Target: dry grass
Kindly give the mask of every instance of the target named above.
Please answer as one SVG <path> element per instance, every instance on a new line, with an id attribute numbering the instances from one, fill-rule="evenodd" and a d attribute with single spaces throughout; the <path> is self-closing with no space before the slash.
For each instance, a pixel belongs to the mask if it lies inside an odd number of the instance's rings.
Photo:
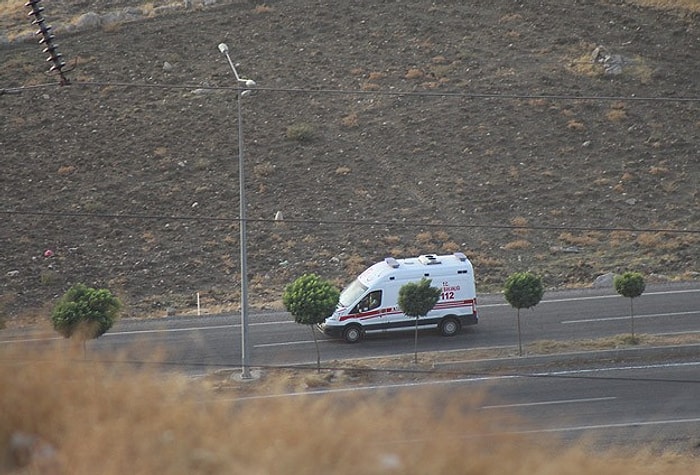
<path id="1" fill-rule="evenodd" d="M 641 232 L 635 241 L 641 248 L 652 249 L 663 249 L 671 251 L 676 251 L 693 245 L 692 243 L 692 239 L 686 236 L 675 236 L 668 233 L 660 232 Z"/>
<path id="2" fill-rule="evenodd" d="M 513 229 L 513 233 L 517 236 L 526 236 L 531 231 L 528 229 L 529 223 L 528 219 L 524 217 L 520 216 L 516 216 L 510 220 L 510 224 L 517 229 Z"/>
<path id="3" fill-rule="evenodd" d="M 364 91 L 375 91 L 380 89 L 380 87 L 378 84 L 370 82 L 366 82 L 362 84 L 361 89 Z"/>
<path id="4" fill-rule="evenodd" d="M 270 13 L 274 11 L 274 8 L 271 7 L 265 4 L 261 4 L 263 5 L 258 5 L 254 8 L 254 12 L 258 14 L 265 13 Z"/>
<path id="5" fill-rule="evenodd" d="M 409 69 L 405 75 L 406 80 L 407 79 L 415 79 L 422 78 L 424 74 L 421 70 L 416 68 L 411 68 L 413 69 Z"/>
<path id="6" fill-rule="evenodd" d="M 421 232 L 416 235 L 415 240 L 418 243 L 422 245 L 426 245 L 431 243 L 433 239 L 431 232 L 427 231 L 423 232 Z"/>
<path id="7" fill-rule="evenodd" d="M 580 121 L 574 119 L 567 121 L 567 125 L 566 127 L 571 130 L 582 131 L 586 129 L 585 125 Z"/>
<path id="8" fill-rule="evenodd" d="M 612 122 L 621 122 L 627 118 L 627 114 L 625 110 L 621 108 L 612 107 L 606 114 L 607 119 Z"/>
<path id="9" fill-rule="evenodd" d="M 432 390 L 395 395 L 373 393 L 371 397 L 341 395 L 253 398 L 255 391 L 227 392 L 224 397 L 203 382 L 146 370 L 136 370 L 125 364 L 84 361 L 80 355 L 65 348 L 46 352 L 4 351 L 0 354 L 0 473 L 141 474 L 223 474 L 354 473 L 451 474 L 509 473 L 513 475 L 539 473 L 597 474 L 697 474 L 696 459 L 679 455 L 643 453 L 628 457 L 610 452 L 590 454 L 582 447 L 564 447 L 553 439 L 543 443 L 524 436 L 503 434 L 521 421 L 475 410 L 481 402 L 479 396 L 453 397 Z M 10 437 L 18 433 L 31 434 L 55 450 L 42 460 L 27 460 L 8 450 Z M 276 385 L 269 381 L 265 390 L 278 394 L 288 380 Z M 327 377 L 305 378 L 307 386 L 323 385 Z"/>
<path id="10" fill-rule="evenodd" d="M 528 240 L 522 239 L 516 239 L 518 240 L 511 241 L 507 243 L 503 246 L 503 249 L 510 250 L 520 250 L 529 248 L 532 244 Z"/>
<path id="11" fill-rule="evenodd" d="M 444 241 L 441 247 L 441 251 L 448 254 L 456 252 L 460 250 L 462 246 L 454 241 Z"/>
<path id="12" fill-rule="evenodd" d="M 253 169 L 254 175 L 258 178 L 262 178 L 271 176 L 274 172 L 276 167 L 273 163 L 267 161 L 260 163 L 256 164 Z"/>
<path id="13" fill-rule="evenodd" d="M 340 167 L 336 168 L 335 173 L 337 175 L 346 175 L 350 173 L 352 171 L 351 168 L 350 168 L 346 166 L 338 166 Z"/>
<path id="14" fill-rule="evenodd" d="M 341 119 L 341 121 L 342 125 L 349 128 L 353 128 L 358 127 L 359 123 L 359 117 L 357 113 L 353 112 L 346 116 Z"/>
<path id="15" fill-rule="evenodd" d="M 365 270 L 368 265 L 366 261 L 362 256 L 357 255 L 353 255 L 346 258 L 344 262 L 344 265 L 349 275 L 358 275 Z"/>
<path id="16" fill-rule="evenodd" d="M 394 246 L 398 245 L 401 241 L 402 240 L 401 236 L 397 235 L 388 235 L 383 237 L 383 241 L 389 246 Z"/>
<path id="17" fill-rule="evenodd" d="M 483 268 L 497 268 L 505 266 L 505 261 L 501 259 L 493 257 L 489 255 L 481 254 L 477 254 L 469 257 L 474 267 Z"/>
<path id="18" fill-rule="evenodd" d="M 71 165 L 65 165 L 60 167 L 59 168 L 57 172 L 57 173 L 62 176 L 67 176 L 72 174 L 76 171 L 76 167 Z"/>
<path id="19" fill-rule="evenodd" d="M 593 246 L 599 244 L 603 233 L 597 232 L 588 232 L 583 235 L 575 235 L 570 232 L 564 232 L 559 235 L 559 239 L 563 242 L 570 245 L 585 246 Z"/>
<path id="20" fill-rule="evenodd" d="M 592 46 L 586 53 L 581 54 L 569 62 L 568 69 L 575 74 L 593 78 L 604 76 L 604 67 L 602 64 L 592 61 L 590 51 L 594 51 Z"/>
<path id="21" fill-rule="evenodd" d="M 30 8 L 25 6 L 26 1 L 14 0 L 0 0 L 0 18 L 4 18 L 8 22 L 20 24 L 25 22 L 30 23 L 27 15 L 31 10 Z"/>
<path id="22" fill-rule="evenodd" d="M 695 344 L 700 343 L 700 336 L 692 334 L 673 336 L 663 336 L 640 334 L 633 336 L 630 334 L 621 334 L 604 338 L 581 340 L 568 340 L 564 341 L 542 340 L 534 342 L 526 346 L 527 353 L 531 355 L 543 355 L 568 352 L 574 352 L 617 349 L 637 347 L 675 346 L 687 344 Z"/>
<path id="23" fill-rule="evenodd" d="M 700 12 L 700 3 L 696 0 L 628 0 L 628 3 L 634 4 L 646 7 L 650 7 L 668 10 L 673 10 L 693 12 Z"/>

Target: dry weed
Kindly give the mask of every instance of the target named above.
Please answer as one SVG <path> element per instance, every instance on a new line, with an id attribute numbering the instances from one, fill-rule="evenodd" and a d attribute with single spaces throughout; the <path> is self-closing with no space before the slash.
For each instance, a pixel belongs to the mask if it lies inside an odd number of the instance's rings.
<path id="1" fill-rule="evenodd" d="M 254 8 L 254 12 L 258 14 L 266 13 L 270 13 L 274 11 L 274 9 L 266 4 L 260 4 L 262 5 L 258 5 Z"/>
<path id="2" fill-rule="evenodd" d="M 664 192 L 669 193 L 673 193 L 677 191 L 679 187 L 679 186 L 678 182 L 674 181 L 662 181 L 661 183 L 661 187 Z"/>
<path id="3" fill-rule="evenodd" d="M 518 236 L 523 236 L 527 235 L 531 230 L 527 229 L 529 222 L 525 217 L 520 216 L 516 216 L 510 220 L 510 224 L 517 229 L 513 229 L 513 233 Z"/>
<path id="4" fill-rule="evenodd" d="M 582 131 L 586 129 L 585 125 L 581 121 L 572 119 L 567 122 L 567 126 L 566 127 L 571 130 L 580 131 Z"/>
<path id="5" fill-rule="evenodd" d="M 506 263 L 501 259 L 495 258 L 489 255 L 477 254 L 469 258 L 473 265 L 478 268 L 496 268 L 503 267 Z"/>
<path id="6" fill-rule="evenodd" d="M 593 231 L 591 232 L 587 232 L 586 234 L 577 236 L 570 232 L 564 232 L 559 235 L 559 239 L 563 242 L 570 245 L 585 246 L 593 246 L 599 244 L 603 233 Z"/>
<path id="7" fill-rule="evenodd" d="M 346 127 L 353 128 L 358 126 L 359 124 L 359 117 L 357 113 L 352 112 L 346 116 L 341 119 L 341 124 Z"/>
<path id="8" fill-rule="evenodd" d="M 510 250 L 517 250 L 530 248 L 532 244 L 527 240 L 523 239 L 519 239 L 506 243 L 503 247 L 503 249 Z"/>
<path id="9" fill-rule="evenodd" d="M 427 231 L 425 232 L 421 232 L 417 234 L 415 238 L 416 242 L 422 245 L 426 245 L 431 243 L 433 238 L 432 233 Z"/>
<path id="10" fill-rule="evenodd" d="M 449 235 L 446 231 L 442 230 L 437 230 L 433 232 L 433 238 L 438 241 L 442 241 L 443 242 L 449 240 L 450 236 Z"/>
<path id="11" fill-rule="evenodd" d="M 449 253 L 453 253 L 459 251 L 461 247 L 459 244 L 454 241 L 444 241 L 441 247 L 442 252 Z"/>
<path id="12" fill-rule="evenodd" d="M 666 175 L 669 173 L 669 169 L 663 166 L 651 166 L 648 173 L 654 176 L 661 176 Z"/>
<path id="13" fill-rule="evenodd" d="M 273 381 L 261 376 L 263 392 L 240 388 L 231 377 L 198 381 L 175 374 L 158 373 L 149 369 L 137 369 L 113 356 L 110 363 L 86 360 L 68 345 L 59 347 L 44 352 L 4 349 L 0 355 L 0 445 L 0 473 L 39 473 L 37 465 L 12 456 L 6 445 L 14 434 L 31 434 L 52 448 L 43 465 L 52 473 L 89 474 L 242 474 L 333 473 L 339 475 L 361 473 L 447 474 L 452 473 L 508 473 L 514 475 L 537 473 L 558 473 L 608 475 L 631 472 L 642 475 L 694 473 L 696 460 L 689 456 L 639 452 L 630 457 L 597 451 L 593 457 L 583 446 L 566 447 L 554 439 L 536 440 L 523 435 L 507 434 L 509 428 L 525 424 L 506 414 L 476 410 L 486 398 L 483 394 L 459 395 L 427 390 L 392 394 L 376 391 L 368 398 L 349 393 L 336 395 L 283 397 L 289 386 L 324 387 L 337 375 L 302 376 L 291 374 Z M 355 373 L 344 377 L 357 382 Z"/>
<path id="14" fill-rule="evenodd" d="M 357 255 L 353 255 L 346 258 L 344 262 L 346 273 L 350 275 L 358 275 L 366 269 L 367 265 L 365 259 L 361 256 Z"/>
<path id="15" fill-rule="evenodd" d="M 503 16 L 499 19 L 499 23 L 504 23 L 523 20 L 522 19 L 522 15 L 515 13 L 510 13 L 512 14 L 507 14 Z"/>
<path id="16" fill-rule="evenodd" d="M 276 166 L 270 162 L 264 162 L 255 165 L 253 169 L 254 175 L 259 178 L 268 177 L 274 173 Z"/>
<path id="17" fill-rule="evenodd" d="M 62 176 L 66 176 L 72 174 L 76 171 L 76 167 L 71 165 L 67 165 L 69 166 L 62 166 L 58 169 L 57 173 Z"/>
<path id="18" fill-rule="evenodd" d="M 667 10 L 685 10 L 691 12 L 700 12 L 700 3 L 696 0 L 629 0 L 629 3 L 632 3 L 647 7 L 652 7 Z"/>
<path id="19" fill-rule="evenodd" d="M 424 74 L 421 70 L 416 68 L 411 68 L 413 69 L 409 69 L 405 75 L 406 80 L 407 79 L 415 79 L 422 78 Z"/>
<path id="20" fill-rule="evenodd" d="M 609 121 L 614 122 L 619 122 L 627 118 L 627 114 L 625 110 L 621 109 L 613 108 L 606 113 L 606 117 Z"/>
<path id="21" fill-rule="evenodd" d="M 378 84 L 370 82 L 366 82 L 362 84 L 361 89 L 364 91 L 375 91 L 380 89 L 380 87 Z"/>
<path id="22" fill-rule="evenodd" d="M 612 231 L 609 238 L 610 244 L 615 247 L 618 247 L 627 244 L 629 244 L 634 241 L 634 236 L 632 232 L 626 231 Z"/>
<path id="23" fill-rule="evenodd" d="M 593 51 L 594 47 L 587 46 L 586 48 L 589 52 L 581 54 L 570 62 L 568 66 L 568 69 L 575 74 L 593 78 L 600 77 L 604 75 L 605 70 L 602 64 L 592 61 L 590 51 Z"/>

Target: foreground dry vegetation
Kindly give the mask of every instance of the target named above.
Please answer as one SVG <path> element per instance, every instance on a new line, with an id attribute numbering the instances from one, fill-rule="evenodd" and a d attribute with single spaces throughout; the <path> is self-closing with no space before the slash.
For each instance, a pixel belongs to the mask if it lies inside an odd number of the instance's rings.
<path id="1" fill-rule="evenodd" d="M 133 474 L 187 474 L 390 473 L 415 474 L 494 473 L 525 474 L 539 473 L 576 474 L 698 474 L 697 459 L 675 454 L 651 454 L 592 453 L 583 446 L 562 448 L 554 441 L 534 441 L 523 436 L 502 434 L 509 421 L 487 417 L 475 410 L 479 399 L 455 400 L 440 392 L 413 393 L 402 396 L 374 394 L 370 397 L 312 396 L 236 400 L 235 395 L 224 400 L 198 381 L 110 364 L 83 360 L 80 353 L 34 352 L 29 359 L 26 350 L 0 353 L 0 473 Z M 22 438 L 31 440 L 31 447 L 21 445 Z"/>

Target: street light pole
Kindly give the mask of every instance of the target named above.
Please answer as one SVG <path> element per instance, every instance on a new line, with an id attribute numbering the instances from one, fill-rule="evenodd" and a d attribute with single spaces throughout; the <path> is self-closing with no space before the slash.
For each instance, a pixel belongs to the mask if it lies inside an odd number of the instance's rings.
<path id="1" fill-rule="evenodd" d="M 230 57 L 228 46 L 224 43 L 220 43 L 218 47 L 221 53 L 225 54 L 237 83 L 237 109 L 238 131 L 239 169 L 239 194 L 240 210 L 239 214 L 240 244 L 241 318 L 241 333 L 242 369 L 241 378 L 250 379 L 248 335 L 248 288 L 247 265 L 247 242 L 246 219 L 245 178 L 242 113 L 241 106 L 241 99 L 248 90 L 241 88 L 241 83 L 248 87 L 255 87 L 255 81 L 248 79 L 242 79 L 238 74 L 234 64 Z"/>

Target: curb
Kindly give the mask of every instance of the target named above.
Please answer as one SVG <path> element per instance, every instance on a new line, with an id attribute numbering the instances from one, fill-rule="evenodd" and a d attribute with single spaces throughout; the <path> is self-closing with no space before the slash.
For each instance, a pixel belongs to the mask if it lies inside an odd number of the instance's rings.
<path id="1" fill-rule="evenodd" d="M 691 345 L 618 349 L 570 353 L 557 353 L 549 355 L 541 355 L 466 361 L 434 363 L 434 368 L 450 371 L 489 372 L 500 370 L 545 369 L 606 363 L 632 363 L 642 361 L 693 359 L 700 362 L 700 343 Z"/>

